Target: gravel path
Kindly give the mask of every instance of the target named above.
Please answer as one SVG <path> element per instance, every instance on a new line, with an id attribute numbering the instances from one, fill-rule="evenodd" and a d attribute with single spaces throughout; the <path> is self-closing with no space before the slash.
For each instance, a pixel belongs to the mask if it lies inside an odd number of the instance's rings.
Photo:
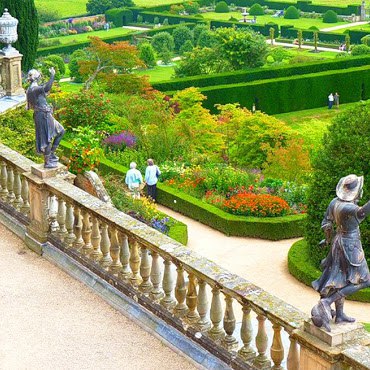
<path id="1" fill-rule="evenodd" d="M 75 280 L 55 266 L 27 249 L 22 241 L 0 223 L 0 310 L 1 314 L 0 347 L 0 369 L 105 369 L 154 369 L 190 369 L 197 368 L 182 356 L 111 307 L 81 283 Z"/>
<path id="2" fill-rule="evenodd" d="M 319 30 L 322 32 L 328 32 L 337 30 L 341 29 L 345 29 L 353 27 L 362 26 L 360 25 L 365 25 L 369 22 L 367 21 L 362 21 L 360 22 L 354 22 L 350 24 L 341 25 L 325 28 Z"/>
<path id="3" fill-rule="evenodd" d="M 232 272 L 241 276 L 272 294 L 293 305 L 308 314 L 319 299 L 318 293 L 311 288 L 301 283 L 289 274 L 287 267 L 287 255 L 291 246 L 297 239 L 292 239 L 272 242 L 267 240 L 237 237 L 229 237 L 209 227 L 162 206 L 157 207 L 162 211 L 187 224 L 189 237 L 188 246 L 197 252 L 222 266 Z M 370 303 L 347 301 L 344 307 L 347 313 L 362 322 L 370 322 Z"/>

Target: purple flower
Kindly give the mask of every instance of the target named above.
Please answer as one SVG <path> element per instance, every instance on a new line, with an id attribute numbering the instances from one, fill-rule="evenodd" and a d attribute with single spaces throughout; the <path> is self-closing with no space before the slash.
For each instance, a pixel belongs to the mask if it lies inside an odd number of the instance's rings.
<path id="1" fill-rule="evenodd" d="M 123 131 L 120 133 L 111 135 L 104 139 L 103 143 L 110 146 L 125 146 L 130 148 L 135 146 L 137 140 L 135 136 L 131 133 L 128 131 Z"/>

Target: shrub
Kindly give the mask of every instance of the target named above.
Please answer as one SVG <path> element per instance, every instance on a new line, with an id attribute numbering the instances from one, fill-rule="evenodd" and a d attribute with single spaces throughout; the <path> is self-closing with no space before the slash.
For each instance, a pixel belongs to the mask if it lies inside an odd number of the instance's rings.
<path id="1" fill-rule="evenodd" d="M 137 23 L 143 23 L 143 16 L 139 14 L 137 17 Z"/>
<path id="2" fill-rule="evenodd" d="M 40 23 L 43 23 L 55 21 L 60 19 L 61 17 L 58 12 L 57 10 L 53 10 L 45 9 L 42 7 L 38 7 L 37 11 Z"/>
<path id="3" fill-rule="evenodd" d="M 352 47 L 351 50 L 351 54 L 354 56 L 370 54 L 370 47 L 364 44 L 360 45 L 357 45 Z"/>
<path id="4" fill-rule="evenodd" d="M 226 2 L 225 1 L 221 1 L 217 3 L 215 8 L 215 12 L 218 13 L 227 13 L 229 12 L 229 8 Z"/>
<path id="5" fill-rule="evenodd" d="M 174 40 L 175 50 L 179 51 L 182 46 L 188 41 L 193 41 L 193 34 L 191 30 L 186 26 L 182 25 L 177 26 L 172 33 L 172 36 Z"/>
<path id="6" fill-rule="evenodd" d="M 249 14 L 254 16 L 263 15 L 264 15 L 264 10 L 262 6 L 258 3 L 254 3 L 249 10 Z"/>
<path id="7" fill-rule="evenodd" d="M 367 35 L 361 38 L 361 43 L 370 47 L 370 35 Z"/>
<path id="8" fill-rule="evenodd" d="M 174 49 L 175 44 L 174 43 L 174 39 L 172 35 L 170 33 L 166 32 L 160 32 L 153 36 L 151 43 L 156 52 L 160 54 L 166 52 L 172 52 Z"/>
<path id="9" fill-rule="evenodd" d="M 88 59 L 87 58 L 87 54 L 85 50 L 81 49 L 80 49 L 73 52 L 70 58 L 69 64 L 68 65 L 70 73 L 70 77 L 77 83 L 80 83 L 84 81 L 84 79 L 80 72 L 80 70 L 79 61 Z"/>
<path id="10" fill-rule="evenodd" d="M 144 62 L 147 67 L 154 67 L 156 64 L 156 60 L 154 50 L 152 46 L 149 42 L 144 42 L 140 44 L 139 45 L 139 55 L 140 59 Z"/>
<path id="11" fill-rule="evenodd" d="M 157 17 L 154 17 L 153 23 L 155 24 L 159 24 L 160 20 L 159 22 L 159 17 L 155 16 Z"/>
<path id="12" fill-rule="evenodd" d="M 65 73 L 66 72 L 65 65 L 64 61 L 62 57 L 58 55 L 49 55 L 43 60 L 46 61 L 50 61 L 53 65 L 57 66 L 59 72 L 62 77 Z"/>
<path id="13" fill-rule="evenodd" d="M 197 14 L 199 11 L 200 4 L 196 1 L 187 1 L 189 2 L 184 2 L 183 5 L 185 12 L 189 14 Z"/>
<path id="14" fill-rule="evenodd" d="M 338 22 L 338 18 L 337 13 L 332 10 L 327 10 L 323 16 L 323 22 L 326 23 L 336 23 Z"/>
<path id="15" fill-rule="evenodd" d="M 182 55 L 187 52 L 191 52 L 193 49 L 193 44 L 191 40 L 187 40 L 180 48 L 180 54 Z"/>
<path id="16" fill-rule="evenodd" d="M 299 19 L 300 16 L 299 11 L 295 6 L 289 6 L 284 13 L 284 18 L 287 19 Z"/>

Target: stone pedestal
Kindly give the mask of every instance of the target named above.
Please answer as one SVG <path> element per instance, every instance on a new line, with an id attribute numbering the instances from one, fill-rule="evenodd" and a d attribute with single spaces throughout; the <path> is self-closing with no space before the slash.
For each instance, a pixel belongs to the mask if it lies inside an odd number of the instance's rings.
<path id="1" fill-rule="evenodd" d="M 22 87 L 21 66 L 21 62 L 22 56 L 18 51 L 10 55 L 0 55 L 1 77 L 0 83 L 4 91 L 6 96 L 14 96 L 23 95 L 26 93 Z"/>
<path id="2" fill-rule="evenodd" d="M 37 253 L 42 254 L 42 244 L 46 242 L 48 237 L 50 225 L 49 224 L 49 198 L 50 194 L 45 184 L 44 180 L 53 177 L 61 177 L 67 181 L 73 182 L 75 176 L 67 171 L 67 168 L 59 163 L 57 168 L 49 169 L 45 169 L 43 164 L 31 165 L 31 172 L 23 175 L 28 179 L 29 189 L 30 213 L 30 222 L 27 228 L 26 239 L 26 244 Z"/>

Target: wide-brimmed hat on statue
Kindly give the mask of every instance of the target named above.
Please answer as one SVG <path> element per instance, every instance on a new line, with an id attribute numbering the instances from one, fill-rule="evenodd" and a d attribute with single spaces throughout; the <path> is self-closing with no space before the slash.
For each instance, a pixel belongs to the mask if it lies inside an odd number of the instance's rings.
<path id="1" fill-rule="evenodd" d="M 361 190 L 363 186 L 363 180 L 364 180 L 363 176 L 357 176 L 353 174 L 344 177 L 340 179 L 337 185 L 336 190 L 337 197 L 344 201 L 351 201 L 355 200 Z"/>

